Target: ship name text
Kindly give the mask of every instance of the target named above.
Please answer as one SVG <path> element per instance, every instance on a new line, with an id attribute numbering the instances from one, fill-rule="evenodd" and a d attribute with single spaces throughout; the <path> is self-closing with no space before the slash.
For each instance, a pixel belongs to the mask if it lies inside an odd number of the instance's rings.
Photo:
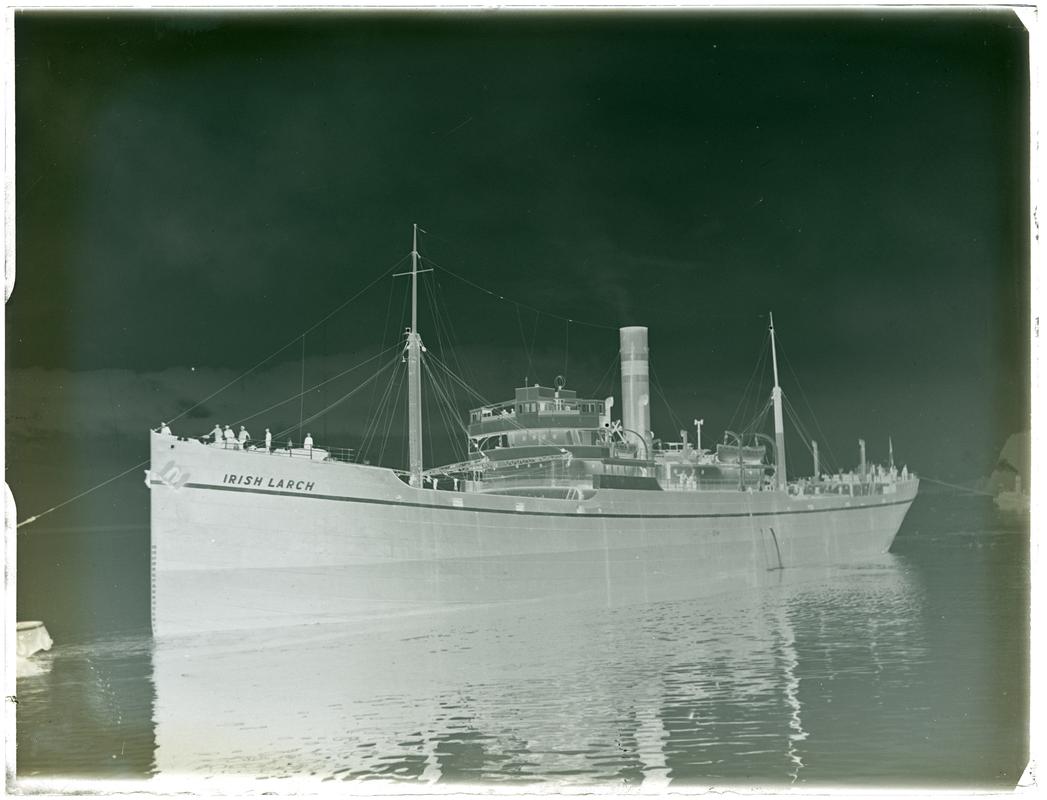
<path id="1" fill-rule="evenodd" d="M 278 479 L 269 477 L 239 474 L 225 474 L 222 480 L 223 484 L 240 486 L 265 487 L 273 489 L 292 489 L 297 491 L 312 492 L 316 483 L 310 481 L 289 479 Z"/>

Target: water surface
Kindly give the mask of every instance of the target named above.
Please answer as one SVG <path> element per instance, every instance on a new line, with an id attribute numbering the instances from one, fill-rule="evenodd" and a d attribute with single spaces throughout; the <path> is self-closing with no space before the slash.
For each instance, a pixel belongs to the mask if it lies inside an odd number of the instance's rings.
<path id="1" fill-rule="evenodd" d="M 983 499 L 919 497 L 891 553 L 871 562 L 820 570 L 783 570 L 769 587 L 687 601 L 613 609 L 569 610 L 539 606 L 485 609 L 352 626 L 333 625 L 153 641 L 147 631 L 93 632 L 36 658 L 37 674 L 18 679 L 18 777 L 27 786 L 63 777 L 79 782 L 120 777 L 168 787 L 190 777 L 244 776 L 248 780 L 367 781 L 609 787 L 808 786 L 894 786 L 1011 787 L 1024 769 L 1027 719 L 1028 529 L 1022 522 L 996 516 Z"/>

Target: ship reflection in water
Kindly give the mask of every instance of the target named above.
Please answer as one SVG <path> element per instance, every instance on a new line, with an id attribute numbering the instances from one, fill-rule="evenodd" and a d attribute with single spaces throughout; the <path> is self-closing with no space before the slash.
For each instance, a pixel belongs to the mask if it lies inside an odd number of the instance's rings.
<path id="1" fill-rule="evenodd" d="M 65 775 L 144 777 L 157 792 L 203 777 L 216 786 L 231 775 L 274 782 L 384 780 L 435 783 L 677 787 L 951 783 L 1013 786 L 1021 771 L 1023 647 L 1019 624 L 1004 624 L 1023 603 L 1023 582 L 1012 571 L 1024 536 L 987 532 L 928 540 L 902 539 L 914 554 L 890 554 L 860 566 L 778 571 L 768 585 L 689 600 L 593 610 L 531 605 L 469 610 L 372 622 L 215 634 L 54 648 L 49 671 L 19 681 L 19 780 Z"/>
<path id="2" fill-rule="evenodd" d="M 368 630 L 339 626 L 316 626 L 261 636 L 254 632 L 159 641 L 154 651 L 156 766 L 161 775 L 226 773 L 231 770 L 273 778 L 309 776 L 350 780 L 375 776 L 416 781 L 624 783 L 662 786 L 682 778 L 714 782 L 791 781 L 803 774 L 804 708 L 797 673 L 797 638 L 792 617 L 805 606 L 818 626 L 844 630 L 866 643 L 843 656 L 835 671 L 882 668 L 883 658 L 903 664 L 920 657 L 920 632 L 905 611 L 913 596 L 904 572 L 890 558 L 847 573 L 845 582 L 826 594 L 825 571 L 784 575 L 779 585 L 743 599 L 722 595 L 697 600 L 600 611 L 526 607 L 478 610 L 390 622 Z M 887 620 L 882 630 L 870 630 L 868 619 Z"/>

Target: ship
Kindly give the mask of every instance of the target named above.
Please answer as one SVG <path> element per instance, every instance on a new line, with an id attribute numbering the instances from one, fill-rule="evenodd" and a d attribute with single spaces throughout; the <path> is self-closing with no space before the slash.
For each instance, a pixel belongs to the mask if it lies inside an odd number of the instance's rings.
<path id="1" fill-rule="evenodd" d="M 725 432 L 723 443 L 703 450 L 699 420 L 694 441 L 682 430 L 678 442 L 656 439 L 651 428 L 648 328 L 620 327 L 621 417 L 616 420 L 614 397 L 583 397 L 560 381 L 517 387 L 511 400 L 473 407 L 467 417 L 468 456 L 452 464 L 423 466 L 422 375 L 426 351 L 418 327 L 419 260 L 416 225 L 410 254 L 411 324 L 405 331 L 402 358 L 407 364 L 408 469 L 366 464 L 335 448 L 311 445 L 281 448 L 173 435 L 166 429 L 150 432 L 151 458 L 145 481 L 150 490 L 151 625 L 155 637 L 369 620 L 391 616 L 454 613 L 470 608 L 541 603 L 609 606 L 674 600 L 765 584 L 782 570 L 859 563 L 887 553 L 919 488 L 917 475 L 889 465 L 867 465 L 863 441 L 857 470 L 822 474 L 815 442 L 813 475 L 790 479 L 787 473 L 782 399 L 772 314 L 769 326 L 774 383 L 768 405 L 773 411 L 774 434 Z"/>

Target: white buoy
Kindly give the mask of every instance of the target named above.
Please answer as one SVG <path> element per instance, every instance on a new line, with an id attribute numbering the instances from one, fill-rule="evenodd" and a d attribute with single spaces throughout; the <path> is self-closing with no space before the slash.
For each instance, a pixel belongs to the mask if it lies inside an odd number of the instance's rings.
<path id="1" fill-rule="evenodd" d="M 42 621 L 26 621 L 16 623 L 16 675 L 21 676 L 36 674 L 40 671 L 30 659 L 37 652 L 50 650 L 53 645 L 53 641 Z"/>
<path id="2" fill-rule="evenodd" d="M 27 658 L 42 650 L 50 650 L 53 645 L 53 641 L 42 621 L 17 622 L 17 640 L 16 651 L 18 656 Z"/>

